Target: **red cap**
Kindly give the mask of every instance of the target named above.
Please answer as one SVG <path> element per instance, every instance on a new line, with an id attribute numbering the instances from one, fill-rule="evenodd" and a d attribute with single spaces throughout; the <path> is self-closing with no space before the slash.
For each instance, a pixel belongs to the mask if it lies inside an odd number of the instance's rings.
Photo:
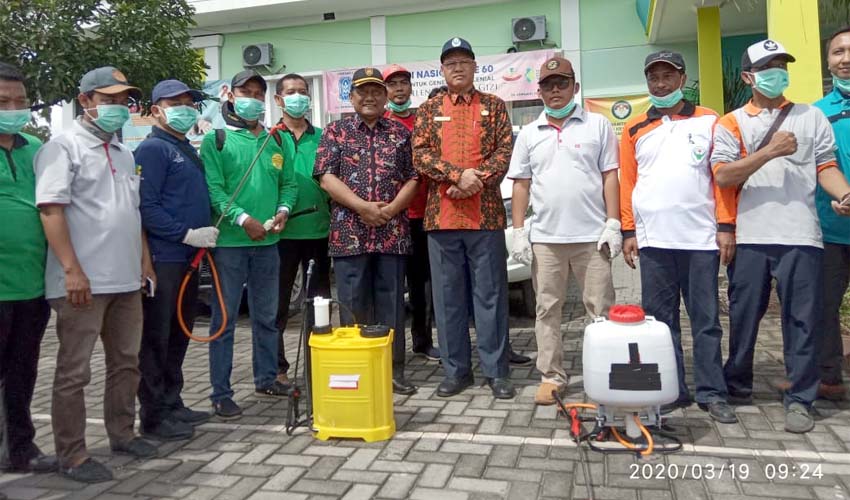
<path id="1" fill-rule="evenodd" d="M 397 64 L 392 64 L 385 68 L 382 75 L 384 81 L 388 81 L 389 78 L 394 75 L 400 73 L 406 74 L 410 79 L 411 74 L 408 70 L 401 66 Z"/>
<path id="2" fill-rule="evenodd" d="M 639 305 L 613 305 L 609 311 L 609 320 L 620 323 L 639 323 L 645 320 L 645 312 Z"/>

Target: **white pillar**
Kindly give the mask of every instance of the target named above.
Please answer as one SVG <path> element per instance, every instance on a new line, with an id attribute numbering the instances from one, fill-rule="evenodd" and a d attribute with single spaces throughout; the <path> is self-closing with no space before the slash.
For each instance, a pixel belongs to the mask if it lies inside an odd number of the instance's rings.
<path id="1" fill-rule="evenodd" d="M 560 0 L 561 40 L 561 46 L 564 57 L 570 60 L 573 66 L 577 81 L 581 84 L 581 53 L 580 30 L 580 0 Z M 581 102 L 582 94 L 582 88 L 576 95 L 577 102 Z"/>
<path id="2" fill-rule="evenodd" d="M 383 65 L 387 64 L 386 33 L 386 16 L 375 16 L 370 18 L 371 42 L 371 61 L 373 66 Z"/>
<path id="3" fill-rule="evenodd" d="M 207 69 L 207 80 L 217 80 L 221 78 L 221 48 L 224 42 L 224 37 L 221 35 L 207 35 L 192 38 L 190 46 L 195 49 L 204 49 L 204 60 L 209 69 Z"/>

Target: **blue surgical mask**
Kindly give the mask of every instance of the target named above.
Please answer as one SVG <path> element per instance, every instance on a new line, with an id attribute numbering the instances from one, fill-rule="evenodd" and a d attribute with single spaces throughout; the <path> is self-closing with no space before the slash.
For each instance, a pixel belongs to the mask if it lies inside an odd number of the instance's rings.
<path id="1" fill-rule="evenodd" d="M 4 110 L 0 111 L 0 134 L 8 134 L 10 135 L 19 133 L 30 120 L 31 118 L 31 112 L 29 108 L 17 110 Z"/>
<path id="2" fill-rule="evenodd" d="M 199 114 L 198 110 L 191 106 L 185 106 L 181 105 L 164 108 L 167 125 L 179 133 L 184 134 L 191 130 L 198 120 Z"/>
<path id="3" fill-rule="evenodd" d="M 770 68 L 753 73 L 755 82 L 754 87 L 757 91 L 766 97 L 771 99 L 779 97 L 788 87 L 790 83 L 789 76 L 787 70 L 780 68 Z"/>
<path id="4" fill-rule="evenodd" d="M 683 93 L 681 89 L 676 89 L 676 90 L 664 96 L 658 96 L 651 94 L 649 96 L 650 101 L 655 108 L 666 109 L 674 107 L 683 99 Z"/>
<path id="5" fill-rule="evenodd" d="M 850 80 L 841 79 L 837 77 L 833 76 L 833 86 L 839 90 L 846 95 L 850 95 Z"/>
<path id="6" fill-rule="evenodd" d="M 408 110 L 412 103 L 410 97 L 406 102 L 402 104 L 397 104 L 391 100 L 387 102 L 387 106 L 393 113 L 402 113 Z"/>
<path id="7" fill-rule="evenodd" d="M 566 117 L 572 112 L 576 105 L 575 101 L 573 100 L 563 107 L 559 109 L 555 109 L 544 105 L 544 110 L 547 115 L 553 118 L 557 119 L 561 119 Z"/>
<path id="8" fill-rule="evenodd" d="M 284 112 L 294 118 L 300 118 L 304 116 L 310 107 L 311 102 L 309 96 L 297 93 L 289 95 L 283 96 L 282 97 L 284 104 Z"/>
<path id="9" fill-rule="evenodd" d="M 236 114 L 243 119 L 247 121 L 257 121 L 264 112 L 265 110 L 265 105 L 263 101 L 248 97 L 240 97 L 235 97 L 234 108 Z"/>
<path id="10" fill-rule="evenodd" d="M 102 131 L 109 133 L 113 133 L 122 127 L 130 118 L 130 114 L 128 106 L 124 104 L 103 104 L 96 106 L 98 116 L 92 120 Z"/>

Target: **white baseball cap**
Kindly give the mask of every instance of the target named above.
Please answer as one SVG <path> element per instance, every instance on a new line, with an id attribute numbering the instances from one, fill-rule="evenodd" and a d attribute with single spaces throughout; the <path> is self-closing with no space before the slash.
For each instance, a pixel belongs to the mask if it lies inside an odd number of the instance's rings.
<path id="1" fill-rule="evenodd" d="M 754 68 L 763 66 L 772 59 L 778 57 L 783 57 L 789 62 L 795 62 L 795 58 L 787 52 L 783 46 L 778 42 L 770 39 L 766 39 L 755 43 L 749 46 L 742 56 L 742 61 L 741 65 L 743 71 L 750 71 Z"/>

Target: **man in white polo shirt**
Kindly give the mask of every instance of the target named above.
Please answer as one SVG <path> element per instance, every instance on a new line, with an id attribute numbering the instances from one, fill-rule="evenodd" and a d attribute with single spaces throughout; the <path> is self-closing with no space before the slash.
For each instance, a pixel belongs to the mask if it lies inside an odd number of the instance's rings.
<path id="1" fill-rule="evenodd" d="M 129 118 L 128 102 L 130 97 L 141 98 L 141 92 L 128 84 L 125 76 L 114 67 L 102 67 L 85 74 L 80 83 L 79 101 L 84 113 L 69 130 L 46 143 L 35 156 L 36 198 L 49 247 L 47 256 L 45 278 L 46 297 L 57 314 L 56 331 L 59 342 L 52 399 L 52 423 L 55 446 L 61 473 L 74 480 L 91 483 L 112 480 L 112 474 L 106 466 L 90 457 L 85 443 L 86 409 L 84 390 L 91 378 L 91 355 L 97 339 L 101 337 L 106 359 L 106 384 L 103 401 L 105 426 L 112 451 L 140 458 L 156 455 L 156 447 L 134 435 L 135 400 L 140 378 L 138 360 L 142 330 L 141 282 L 156 279 L 142 232 L 139 205 L 140 180 L 132 154 L 119 140 L 115 133 Z"/>
<path id="2" fill-rule="evenodd" d="M 713 128 L 718 116 L 712 110 L 694 105 L 683 98 L 682 89 L 687 81 L 683 56 L 675 52 L 661 51 L 649 55 L 645 60 L 645 75 L 652 105 L 647 112 L 637 116 L 626 124 L 620 141 L 621 211 L 624 238 L 623 251 L 626 263 L 634 269 L 640 253 L 641 301 L 646 312 L 670 327 L 677 361 L 679 393 L 676 401 L 661 408 L 663 413 L 690 406 L 693 401 L 685 379 L 684 355 L 681 342 L 680 305 L 683 298 L 690 320 L 693 340 L 694 376 L 697 404 L 717 422 L 733 423 L 738 420 L 728 404 L 722 369 L 721 346 L 722 331 L 719 320 L 718 291 L 718 262 L 728 260 L 729 234 L 717 226 L 711 168 L 708 162 Z"/>
<path id="3" fill-rule="evenodd" d="M 753 99 L 744 106 L 722 117 L 716 125 L 711 162 L 720 191 L 718 197 L 719 221 L 734 227 L 737 243 L 735 259 L 728 268 L 730 332 L 729 356 L 723 369 L 731 403 L 751 404 L 754 350 L 760 321 L 767 309 L 772 280 L 776 279 L 781 312 L 785 367 L 790 384 L 784 391 L 785 431 L 804 434 L 815 426 L 809 411 L 818 391 L 820 334 L 817 328 L 822 312 L 823 242 L 815 200 L 817 185 L 832 199 L 831 208 L 840 215 L 850 215 L 850 187 L 836 164 L 834 135 L 827 117 L 816 107 L 789 102 L 783 94 L 789 83 L 787 65 L 795 60 L 777 41 L 765 40 L 749 46 L 742 58 L 742 80 L 753 88 Z"/>
<path id="4" fill-rule="evenodd" d="M 511 253 L 515 260 L 531 265 L 537 304 L 535 331 L 538 348 L 537 367 L 543 376 L 535 397 L 535 404 L 547 405 L 555 403 L 553 391 L 562 393 L 566 386 L 567 377 L 563 367 L 563 347 L 560 326 L 569 273 L 571 268 L 582 290 L 584 306 L 591 317 L 606 315 L 615 298 L 610 262 L 621 250 L 617 141 L 611 124 L 601 115 L 585 111 L 576 105 L 574 97 L 579 88 L 570 60 L 555 56 L 542 64 L 539 75 L 539 93 L 544 103 L 544 111 L 536 121 L 523 128 L 517 137 L 507 177 L 514 180 L 512 200 L 513 239 Z M 529 227 L 523 226 L 530 199 L 534 212 Z"/>

